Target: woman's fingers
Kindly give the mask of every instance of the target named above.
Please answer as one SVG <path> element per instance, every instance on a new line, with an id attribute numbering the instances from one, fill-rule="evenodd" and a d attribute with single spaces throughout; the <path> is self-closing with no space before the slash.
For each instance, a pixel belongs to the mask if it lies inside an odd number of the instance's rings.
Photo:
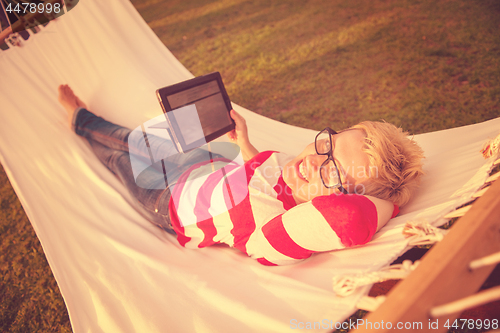
<path id="1" fill-rule="evenodd" d="M 234 129 L 230 131 L 227 134 L 228 138 L 233 141 L 237 140 L 237 135 L 235 130 Z"/>
<path id="2" fill-rule="evenodd" d="M 235 121 L 235 129 L 227 133 L 230 140 L 236 143 L 240 146 L 240 147 L 245 146 L 250 143 L 249 142 L 247 127 L 245 119 L 235 111 L 231 110 L 230 114 L 232 119 Z"/>
<path id="3" fill-rule="evenodd" d="M 231 110 L 230 114 L 232 119 L 235 121 L 236 125 L 236 130 L 241 131 L 239 130 L 244 130 L 244 129 L 246 126 L 246 122 L 244 118 L 235 111 L 233 110 Z"/>
<path id="4" fill-rule="evenodd" d="M 234 129 L 227 133 L 227 136 L 230 140 L 235 141 L 237 140 L 237 136 L 236 129 L 238 129 L 240 121 L 239 117 L 241 117 L 233 110 L 231 110 L 230 113 L 231 118 L 235 121 L 235 129 Z"/>
<path id="5" fill-rule="evenodd" d="M 231 114 L 230 112 L 232 118 L 235 122 L 235 130 L 238 132 L 243 133 L 243 135 L 246 135 L 247 129 L 247 127 L 245 119 L 235 111 L 233 110 L 231 110 Z"/>
<path id="6" fill-rule="evenodd" d="M 240 118 L 242 117 L 233 109 L 230 111 L 230 115 L 232 119 L 236 121 Z"/>

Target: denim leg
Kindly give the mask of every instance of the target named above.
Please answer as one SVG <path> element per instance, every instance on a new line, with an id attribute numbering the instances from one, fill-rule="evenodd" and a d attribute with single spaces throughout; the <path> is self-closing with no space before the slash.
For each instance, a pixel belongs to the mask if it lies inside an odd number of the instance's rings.
<path id="1" fill-rule="evenodd" d="M 109 122 L 83 108 L 80 108 L 75 111 L 73 122 L 73 128 L 75 133 L 88 139 L 99 143 L 109 148 L 128 152 L 128 135 L 132 132 L 128 129 Z"/>
<path id="2" fill-rule="evenodd" d="M 198 148 L 186 153 L 173 153 L 172 149 L 176 151 L 171 141 L 161 138 L 148 135 L 149 151 L 145 150 L 144 137 L 141 132 L 128 129 L 109 122 L 82 108 L 76 110 L 73 119 L 73 126 L 76 133 L 87 139 L 96 155 L 104 165 L 116 175 L 137 200 L 136 209 L 152 223 L 169 232 L 173 233 L 168 213 L 168 206 L 173 189 L 180 176 L 195 164 L 213 159 L 221 159 L 224 157 L 217 153 L 210 153 L 202 148 Z M 133 158 L 133 169 L 131 156 Z"/>
<path id="3" fill-rule="evenodd" d="M 117 176 L 137 200 L 136 209 L 150 221 L 161 228 L 173 233 L 168 214 L 168 205 L 170 197 L 170 192 L 163 173 L 153 167 L 146 168 L 140 175 L 142 186 L 138 186 L 132 170 L 128 148 L 128 137 L 131 131 L 128 129 L 109 122 L 99 117 L 84 109 L 80 109 L 75 112 L 74 123 L 74 129 L 77 134 L 86 138 L 90 144 L 95 154 L 103 164 Z"/>

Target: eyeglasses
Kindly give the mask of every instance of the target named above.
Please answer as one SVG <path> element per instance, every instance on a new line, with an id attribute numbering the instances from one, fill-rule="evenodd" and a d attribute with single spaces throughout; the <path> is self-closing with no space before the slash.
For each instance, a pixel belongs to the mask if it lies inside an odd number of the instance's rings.
<path id="1" fill-rule="evenodd" d="M 320 175 L 323 185 L 327 188 L 338 188 L 342 193 L 347 194 L 347 190 L 342 186 L 342 181 L 340 175 L 340 173 L 332 154 L 334 146 L 333 147 L 332 135 L 337 134 L 337 132 L 327 127 L 319 133 L 317 135 L 315 139 L 315 147 L 317 155 L 327 155 L 328 157 L 322 164 L 320 168 Z"/>

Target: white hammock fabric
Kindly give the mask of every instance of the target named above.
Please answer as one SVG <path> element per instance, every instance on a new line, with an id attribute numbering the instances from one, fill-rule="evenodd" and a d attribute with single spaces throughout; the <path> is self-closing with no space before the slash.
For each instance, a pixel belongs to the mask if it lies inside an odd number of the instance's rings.
<path id="1" fill-rule="evenodd" d="M 407 248 L 407 241 L 401 233 L 407 220 L 421 218 L 436 219 L 469 199 L 486 178 L 491 162 L 483 160 L 479 151 L 486 139 L 494 138 L 500 128 L 500 119 L 465 127 L 416 136 L 426 152 L 425 178 L 416 198 L 366 246 L 316 255 L 302 263 L 286 267 L 265 267 L 235 250 L 220 246 L 194 251 L 182 248 L 172 236 L 156 228 L 137 213 L 131 206 L 132 199 L 116 178 L 99 162 L 83 139 L 70 132 L 64 109 L 57 103 L 56 89 L 59 84 L 68 83 L 93 111 L 113 122 L 132 128 L 162 113 L 155 95 L 155 89 L 193 77 L 158 39 L 127 0 L 86 0 L 80 2 L 73 10 L 34 35 L 22 46 L 0 52 L 0 160 L 39 238 L 66 303 L 74 332 L 287 332 L 302 325 L 317 322 L 316 331 L 328 331 L 356 310 L 354 305 L 370 290 L 367 285 L 345 298 L 336 296 L 332 289 L 332 276 L 375 271 L 387 265 Z M 296 154 L 315 137 L 316 132 L 279 123 L 235 106 L 247 120 L 252 140 L 259 150 L 272 149 Z"/>

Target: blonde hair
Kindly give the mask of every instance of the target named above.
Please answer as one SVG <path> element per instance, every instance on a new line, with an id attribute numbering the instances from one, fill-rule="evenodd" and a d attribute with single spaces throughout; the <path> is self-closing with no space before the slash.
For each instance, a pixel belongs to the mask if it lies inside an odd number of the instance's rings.
<path id="1" fill-rule="evenodd" d="M 407 203 L 418 186 L 423 173 L 422 168 L 423 151 L 413 139 L 408 138 L 408 133 L 393 125 L 385 122 L 379 122 L 365 121 L 351 127 L 353 129 L 361 129 L 366 133 L 364 152 L 367 153 L 370 163 L 370 170 L 369 179 L 363 182 L 365 194 L 389 201 L 401 206 Z M 370 171 L 375 168 L 375 173 Z"/>

